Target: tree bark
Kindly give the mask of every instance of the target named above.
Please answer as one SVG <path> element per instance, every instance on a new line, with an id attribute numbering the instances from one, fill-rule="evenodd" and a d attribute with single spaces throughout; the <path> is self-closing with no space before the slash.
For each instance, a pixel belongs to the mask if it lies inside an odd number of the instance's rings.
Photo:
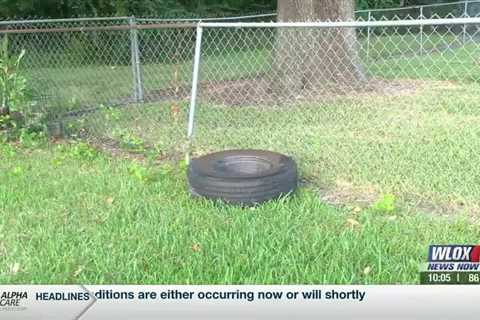
<path id="1" fill-rule="evenodd" d="M 366 80 L 358 55 L 356 33 L 355 28 L 282 28 L 277 35 L 276 52 L 277 65 L 279 73 L 279 82 L 282 92 L 295 96 L 302 89 L 314 89 L 320 86 L 331 85 L 351 86 L 355 83 L 361 82 Z M 282 22 L 289 22 L 353 20 L 354 16 L 354 0 L 278 0 L 277 6 L 278 20 Z"/>

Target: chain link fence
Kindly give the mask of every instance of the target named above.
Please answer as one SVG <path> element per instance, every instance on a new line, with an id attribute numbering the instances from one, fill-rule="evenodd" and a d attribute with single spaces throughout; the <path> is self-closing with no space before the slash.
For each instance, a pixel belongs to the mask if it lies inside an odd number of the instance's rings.
<path id="1" fill-rule="evenodd" d="M 480 112 L 477 101 L 480 96 L 480 28 L 479 19 L 460 19 L 362 23 L 358 22 L 305 24 L 202 24 L 201 55 L 199 60 L 198 93 L 192 132 L 193 155 L 198 155 L 218 150 L 244 148 L 276 150 L 291 155 L 298 160 L 303 178 L 319 186 L 324 199 L 333 203 L 372 202 L 382 193 L 392 193 L 418 208 L 451 211 L 476 208 L 480 194 L 480 170 L 476 164 L 479 160 Z M 465 24 L 469 26 L 466 36 L 462 31 Z"/>
<path id="2" fill-rule="evenodd" d="M 147 148 L 154 148 L 169 154 L 183 154 L 185 142 L 179 140 L 185 132 L 182 120 L 186 119 L 186 102 L 190 93 L 193 57 L 195 44 L 195 27 L 198 19 L 174 19 L 119 17 L 105 18 L 49 19 L 9 21 L 0 21 L 0 37 L 8 40 L 10 54 L 17 54 L 26 49 L 23 65 L 28 82 L 30 105 L 25 107 L 24 113 L 34 121 L 40 118 L 49 122 L 57 122 L 60 118 L 66 135 L 97 140 L 113 147 L 123 146 L 128 149 L 141 151 Z M 209 18 L 205 21 L 248 21 L 255 22 L 270 18 L 268 13 L 253 16 Z M 163 131 L 158 137 L 153 134 L 160 127 Z"/>
<path id="3" fill-rule="evenodd" d="M 245 23 L 234 20 L 198 22 L 188 19 L 173 22 L 160 19 L 140 19 L 122 17 L 109 19 L 0 22 L 0 37 L 8 37 L 11 54 L 26 49 L 24 68 L 28 80 L 30 101 L 23 112 L 31 118 L 40 117 L 63 125 L 65 135 L 87 139 L 102 147 L 136 153 L 152 150 L 166 157 L 183 157 L 188 148 L 193 156 L 224 149 L 239 148 L 259 148 L 279 151 L 294 156 L 298 161 L 303 177 L 320 188 L 325 199 L 333 203 L 370 202 L 381 193 L 393 193 L 416 206 L 428 209 L 433 206 L 446 211 L 480 206 L 480 169 L 475 165 L 480 158 L 480 113 L 477 102 L 480 94 L 480 21 L 476 18 L 440 20 L 410 20 L 304 24 L 300 26 L 277 23 Z M 197 57 L 197 75 L 195 114 L 189 110 L 195 52 Z M 245 21 L 269 21 L 270 15 L 249 18 Z"/>
<path id="4" fill-rule="evenodd" d="M 438 3 L 434 4 L 410 6 L 396 8 L 357 10 L 356 13 L 356 19 L 362 21 L 374 21 L 403 20 L 432 19 L 453 18 L 480 17 L 480 0 L 470 0 L 468 1 L 457 1 L 446 3 Z"/>

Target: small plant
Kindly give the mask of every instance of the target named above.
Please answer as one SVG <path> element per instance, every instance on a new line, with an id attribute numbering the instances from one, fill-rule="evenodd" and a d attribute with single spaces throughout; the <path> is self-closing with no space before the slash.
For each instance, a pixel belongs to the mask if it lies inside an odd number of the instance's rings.
<path id="1" fill-rule="evenodd" d="M 25 148 L 35 148 L 45 143 L 45 137 L 43 133 L 41 132 L 35 132 L 30 131 L 25 128 L 22 128 L 18 131 L 20 132 L 18 138 L 20 145 Z"/>
<path id="2" fill-rule="evenodd" d="M 52 161 L 53 166 L 58 166 L 62 164 L 64 160 L 68 158 L 72 158 L 80 160 L 91 160 L 95 159 L 98 155 L 98 151 L 94 148 L 88 144 L 83 142 L 76 141 L 69 145 L 67 144 L 61 144 L 57 145 L 56 150 L 58 154 Z"/>
<path id="3" fill-rule="evenodd" d="M 88 144 L 83 142 L 76 142 L 70 146 L 68 153 L 72 156 L 72 157 L 81 160 L 91 160 L 95 159 L 98 155 L 98 154 L 97 150 L 92 147 Z"/>
<path id="4" fill-rule="evenodd" d="M 141 153 L 145 151 L 145 142 L 140 138 L 136 136 L 125 130 L 120 130 L 115 134 L 120 140 L 120 147 L 130 152 L 134 152 Z"/>
<path id="5" fill-rule="evenodd" d="M 144 183 L 155 182 L 159 180 L 163 177 L 172 174 L 174 169 L 173 165 L 165 164 L 161 166 L 153 168 L 151 167 L 142 165 L 136 162 L 132 162 L 128 167 L 128 171 L 131 176 L 140 181 Z"/>
<path id="6" fill-rule="evenodd" d="M 79 118 L 73 120 L 65 121 L 64 125 L 63 127 L 65 131 L 64 134 L 73 139 L 80 139 L 85 136 L 88 135 L 87 124 L 87 119 L 83 118 Z"/>
<path id="7" fill-rule="evenodd" d="M 110 121 L 119 121 L 121 117 L 121 114 L 119 110 L 108 106 L 102 105 L 100 105 L 100 109 L 101 109 L 105 118 L 105 120 Z"/>
<path id="8" fill-rule="evenodd" d="M 0 158 L 13 158 L 17 153 L 16 149 L 11 145 L 5 143 L 5 144 L 0 141 Z"/>
<path id="9" fill-rule="evenodd" d="M 15 176 L 19 176 L 23 175 L 24 171 L 23 167 L 19 166 L 14 167 L 11 171 L 11 174 Z"/>
<path id="10" fill-rule="evenodd" d="M 24 101 L 26 89 L 26 78 L 21 73 L 21 63 L 25 54 L 25 50 L 22 50 L 19 55 L 10 56 L 8 50 L 8 38 L 5 36 L 1 44 L 0 65 L 0 116 L 10 115 L 11 111 L 17 111 L 20 104 Z"/>
<path id="11" fill-rule="evenodd" d="M 396 199 L 395 195 L 391 194 L 384 194 L 386 195 L 382 195 L 373 205 L 372 208 L 376 211 L 386 213 L 392 213 L 396 208 L 395 204 L 396 200 Z"/>
<path id="12" fill-rule="evenodd" d="M 179 161 L 177 165 L 179 169 L 183 172 L 183 171 L 187 170 L 188 166 L 188 164 L 186 160 L 183 160 Z"/>
<path id="13" fill-rule="evenodd" d="M 145 167 L 135 162 L 133 162 L 133 163 L 129 165 L 128 170 L 129 174 L 136 179 L 140 181 L 145 183 L 150 181 L 152 180 L 152 176 L 149 170 Z"/>
<path id="14" fill-rule="evenodd" d="M 16 128 L 17 125 L 15 121 L 14 122 L 9 113 L 4 115 L 0 115 L 0 130 L 4 130 L 12 128 Z"/>

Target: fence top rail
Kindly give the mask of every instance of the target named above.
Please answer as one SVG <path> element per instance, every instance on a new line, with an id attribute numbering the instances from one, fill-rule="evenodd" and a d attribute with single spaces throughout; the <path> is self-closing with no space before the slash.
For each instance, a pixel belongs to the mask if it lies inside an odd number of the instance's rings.
<path id="1" fill-rule="evenodd" d="M 178 23 L 174 24 L 168 23 L 159 23 L 157 24 L 135 25 L 114 25 L 110 26 L 88 27 L 76 27 L 54 28 L 40 28 L 18 29 L 0 29 L 0 34 L 20 34 L 43 33 L 78 33 L 101 31 L 118 31 L 141 30 L 168 29 L 180 29 L 196 28 L 198 24 L 194 23 Z"/>
<path id="2" fill-rule="evenodd" d="M 278 27 L 293 28 L 324 27 L 384 27 L 407 26 L 420 26 L 453 25 L 480 24 L 480 17 L 473 17 L 471 18 L 459 18 L 437 19 L 398 20 L 372 21 L 343 21 L 321 22 L 239 22 L 199 22 L 197 26 L 208 28 L 274 28 Z"/>
<path id="3" fill-rule="evenodd" d="M 121 16 L 117 17 L 105 17 L 75 18 L 53 19 L 41 19 L 19 20 L 0 20 L 0 25 L 24 24 L 45 23 L 60 23 L 77 22 L 100 21 L 110 21 L 123 20 L 127 20 L 131 17 L 124 16 L 126 17 Z"/>
<path id="4" fill-rule="evenodd" d="M 373 21 L 347 21 L 325 22 L 212 22 L 180 23 L 176 24 L 166 23 L 126 25 L 99 26 L 95 27 L 76 27 L 54 28 L 38 29 L 40 28 L 22 29 L 10 29 L 0 30 L 0 34 L 40 33 L 71 32 L 108 31 L 142 29 L 146 30 L 151 29 L 161 29 L 190 28 L 200 27 L 209 28 L 276 28 L 280 27 L 289 28 L 313 28 L 318 27 L 322 28 L 343 27 L 348 27 L 352 28 L 361 27 L 385 27 L 408 26 L 421 26 L 460 25 L 480 24 L 480 17 L 471 17 L 473 18 L 437 19 L 403 20 Z"/>
<path id="5" fill-rule="evenodd" d="M 196 18 L 136 18 L 136 21 L 141 22 L 217 22 L 236 20 L 244 20 L 268 17 L 276 17 L 278 13 L 265 13 L 263 14 L 249 15 L 229 17 Z M 120 16 L 116 17 L 96 17 L 74 18 L 50 19 L 39 19 L 17 20 L 0 20 L 0 25 L 16 25 L 42 23 L 59 23 L 99 21 L 104 21 L 127 20 L 133 18 L 129 16 Z M 453 5 L 480 3 L 480 0 L 467 0 L 465 1 L 457 1 L 453 2 L 432 4 L 408 6 L 404 7 L 398 7 L 375 9 L 370 9 L 356 10 L 355 13 L 384 12 L 389 12 L 413 9 L 432 7 L 439 7 Z"/>
<path id="6" fill-rule="evenodd" d="M 461 1 L 449 2 L 432 4 L 418 5 L 409 6 L 401 7 L 381 8 L 377 9 L 370 9 L 356 10 L 355 13 L 381 12 L 396 11 L 414 9 L 424 8 L 435 7 L 439 7 L 455 5 L 459 5 L 467 3 L 469 4 L 476 3 L 480 3 L 480 0 L 469 0 L 467 1 Z"/>

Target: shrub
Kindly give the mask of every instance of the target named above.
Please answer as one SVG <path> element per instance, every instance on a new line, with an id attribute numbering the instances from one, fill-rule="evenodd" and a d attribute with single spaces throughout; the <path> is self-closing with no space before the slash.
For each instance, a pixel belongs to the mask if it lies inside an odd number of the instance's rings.
<path id="1" fill-rule="evenodd" d="M 6 36 L 1 43 L 0 66 L 0 116 L 9 116 L 12 111 L 18 111 L 20 105 L 24 102 L 26 87 L 26 79 L 21 72 L 21 63 L 26 51 L 23 49 L 19 55 L 9 56 L 8 39 Z"/>

